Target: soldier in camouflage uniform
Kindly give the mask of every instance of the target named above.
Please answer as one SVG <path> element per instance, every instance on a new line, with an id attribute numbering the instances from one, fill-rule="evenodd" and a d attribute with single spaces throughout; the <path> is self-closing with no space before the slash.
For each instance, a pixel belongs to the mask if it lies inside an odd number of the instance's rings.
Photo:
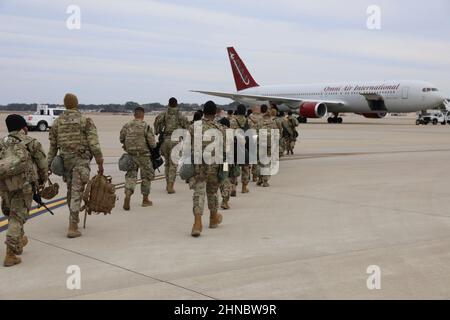
<path id="1" fill-rule="evenodd" d="M 222 215 L 218 211 L 218 199 L 217 195 L 220 183 L 219 178 L 219 172 L 221 165 L 216 163 L 210 164 L 206 164 L 202 156 L 205 149 L 211 142 L 202 140 L 202 155 L 196 155 L 194 152 L 194 157 L 201 156 L 202 164 L 195 164 L 195 173 L 193 187 L 194 191 L 193 198 L 193 211 L 195 219 L 191 234 L 194 238 L 200 236 L 202 229 L 202 218 L 206 194 L 208 205 L 210 212 L 210 228 L 217 228 L 222 221 Z M 204 106 L 204 118 L 200 121 L 194 122 L 194 127 L 198 125 L 201 126 L 201 131 L 203 135 L 207 130 L 212 129 L 220 130 L 224 138 L 225 136 L 225 128 L 214 120 L 217 108 L 214 102 L 208 101 Z M 202 137 L 194 137 L 194 128 L 191 128 L 192 143 L 194 144 L 194 139 L 198 139 Z"/>
<path id="2" fill-rule="evenodd" d="M 266 105 L 261 105 L 261 112 L 263 115 L 261 120 L 258 132 L 259 136 L 261 133 L 259 130 L 263 129 L 267 129 L 267 135 L 268 133 L 267 142 L 267 155 L 271 155 L 272 148 L 271 143 L 271 130 L 273 129 L 275 130 L 279 128 L 274 121 L 271 113 Z M 263 175 L 261 170 L 261 175 L 259 175 L 257 184 L 258 186 L 269 187 L 269 183 L 270 175 Z M 265 169 L 269 169 L 272 164 L 264 164 L 260 162 L 259 163 L 260 170 Z"/>
<path id="3" fill-rule="evenodd" d="M 21 259 L 15 255 L 21 255 L 25 246 L 27 245 L 28 239 L 25 235 L 23 227 L 29 216 L 29 211 L 31 207 L 33 195 L 33 189 L 41 189 L 48 179 L 46 155 L 40 143 L 34 138 L 27 136 L 28 130 L 24 118 L 19 115 L 9 115 L 6 119 L 6 125 L 8 129 L 9 135 L 0 141 L 0 152 L 11 143 L 19 143 L 26 147 L 30 157 L 28 161 L 28 170 L 23 181 L 19 182 L 24 185 L 19 190 L 10 192 L 5 189 L 1 191 L 2 202 L 1 205 L 2 211 L 9 220 L 6 242 L 7 250 L 4 262 L 4 266 L 9 267 L 20 263 Z"/>
<path id="4" fill-rule="evenodd" d="M 63 178 L 67 185 L 67 202 L 70 210 L 69 227 L 67 237 L 72 238 L 80 237 L 81 233 L 78 229 L 79 215 L 84 189 L 90 178 L 90 163 L 93 157 L 98 165 L 98 174 L 103 175 L 103 157 L 99 142 L 96 126 L 91 119 L 83 116 L 78 109 L 78 98 L 74 95 L 69 93 L 64 96 L 64 104 L 67 110 L 55 121 L 49 133 L 50 146 L 48 156 L 48 164 L 49 172 L 51 169 L 51 163 L 58 153 L 63 158 L 64 166 L 64 173 Z"/>
<path id="5" fill-rule="evenodd" d="M 222 199 L 222 201 L 220 207 L 225 210 L 231 209 L 230 208 L 230 204 L 229 204 L 231 193 L 233 189 L 232 179 L 229 175 L 229 171 L 223 173 L 224 175 L 223 180 L 220 184 L 220 191 Z M 230 121 L 228 117 L 224 117 L 217 121 L 220 124 L 226 128 L 224 129 L 230 128 Z"/>
<path id="6" fill-rule="evenodd" d="M 247 117 L 249 120 L 250 126 L 255 129 L 257 129 L 259 126 L 261 120 L 261 116 L 260 114 L 256 114 L 250 109 L 248 110 L 247 111 Z M 252 164 L 251 167 L 252 180 L 253 182 L 257 182 L 258 180 L 258 173 L 257 175 L 258 169 L 258 165 L 256 164 Z"/>
<path id="7" fill-rule="evenodd" d="M 178 164 L 173 162 L 171 158 L 172 149 L 179 143 L 171 141 L 171 134 L 177 129 L 189 129 L 189 122 L 185 116 L 181 112 L 178 107 L 178 101 L 174 98 L 170 98 L 168 108 L 167 110 L 156 117 L 154 124 L 155 134 L 162 136 L 163 140 L 161 147 L 161 153 L 164 159 L 165 166 L 166 188 L 167 193 L 171 194 L 175 193 L 174 186 L 176 178 L 177 168 Z"/>
<path id="8" fill-rule="evenodd" d="M 299 124 L 298 120 L 294 117 L 292 111 L 288 111 L 287 124 L 287 129 L 289 133 L 289 137 L 287 139 L 286 146 L 288 155 L 291 154 L 293 155 L 294 153 L 295 144 L 298 136 L 297 130 L 296 129 Z"/>
<path id="9" fill-rule="evenodd" d="M 272 115 L 275 123 L 280 133 L 279 148 L 279 156 L 280 158 L 284 156 L 285 148 L 285 139 L 283 136 L 283 126 L 285 126 L 286 122 L 284 118 L 284 112 L 280 111 L 278 111 L 278 107 L 274 105 L 271 110 L 276 110 L 276 114 L 274 116 L 272 112 Z"/>
<path id="10" fill-rule="evenodd" d="M 155 137 L 152 129 L 144 120 L 145 110 L 141 107 L 137 107 L 134 112 L 134 119 L 123 126 L 120 133 L 120 141 L 123 145 L 123 149 L 130 155 L 133 161 L 132 166 L 126 173 L 125 192 L 125 196 L 123 208 L 127 211 L 130 210 L 130 200 L 136 186 L 137 180 L 138 170 L 140 170 L 141 180 L 141 192 L 143 196 L 142 207 L 147 207 L 152 205 L 152 201 L 149 200 L 151 182 L 154 178 L 154 170 L 150 158 L 150 148 L 155 148 L 156 144 Z"/>
<path id="11" fill-rule="evenodd" d="M 244 132 L 250 129 L 257 129 L 257 125 L 255 125 L 253 121 L 245 117 L 246 111 L 246 107 L 242 104 L 237 107 L 236 114 L 231 122 L 231 128 L 235 130 L 240 129 L 244 131 Z M 249 193 L 248 185 L 250 178 L 250 164 L 240 164 L 241 170 L 242 193 Z M 237 177 L 232 177 L 231 180 L 232 184 L 236 186 L 237 184 Z"/>

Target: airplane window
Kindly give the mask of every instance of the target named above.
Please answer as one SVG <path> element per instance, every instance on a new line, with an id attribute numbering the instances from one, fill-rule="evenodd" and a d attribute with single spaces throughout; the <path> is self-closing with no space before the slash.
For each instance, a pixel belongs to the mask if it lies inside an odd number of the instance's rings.
<path id="1" fill-rule="evenodd" d="M 438 89 L 436 88 L 432 88 L 432 91 L 437 92 L 438 92 Z"/>

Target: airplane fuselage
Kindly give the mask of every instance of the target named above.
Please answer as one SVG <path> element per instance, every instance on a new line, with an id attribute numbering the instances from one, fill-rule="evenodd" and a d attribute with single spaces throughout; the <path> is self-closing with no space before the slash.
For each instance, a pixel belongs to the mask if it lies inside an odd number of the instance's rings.
<path id="1" fill-rule="evenodd" d="M 335 113 L 340 113 L 349 112 L 353 113 L 394 112 L 403 113 L 414 112 L 426 109 L 431 109 L 440 105 L 443 99 L 436 88 L 433 84 L 421 81 L 381 81 L 379 82 L 349 82 L 326 84 L 292 85 L 260 86 L 239 91 L 238 94 L 244 94 L 277 97 L 284 97 L 307 101 L 317 101 L 324 100 L 329 101 L 344 102 L 337 104 L 328 104 L 328 112 Z M 237 98 L 237 102 L 253 105 L 261 102 L 250 98 Z M 292 109 L 298 110 L 299 106 L 292 103 L 285 103 Z M 384 102 L 377 104 L 369 103 L 369 99 L 370 101 L 382 100 Z"/>

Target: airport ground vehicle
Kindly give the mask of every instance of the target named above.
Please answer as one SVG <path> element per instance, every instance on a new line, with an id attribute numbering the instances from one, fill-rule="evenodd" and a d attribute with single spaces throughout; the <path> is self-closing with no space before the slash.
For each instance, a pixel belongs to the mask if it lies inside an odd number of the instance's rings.
<path id="1" fill-rule="evenodd" d="M 47 105 L 38 105 L 35 113 L 28 115 L 24 117 L 27 123 L 27 127 L 31 130 L 38 130 L 42 132 L 46 131 L 48 128 L 52 127 L 53 123 L 58 117 L 60 115 L 65 111 L 65 108 L 52 108 Z"/>
<path id="2" fill-rule="evenodd" d="M 431 124 L 436 125 L 440 123 L 440 124 L 445 125 L 448 123 L 450 124 L 450 116 L 448 112 L 431 112 L 427 113 L 421 113 L 416 121 L 416 125 L 427 125 L 431 123 Z"/>

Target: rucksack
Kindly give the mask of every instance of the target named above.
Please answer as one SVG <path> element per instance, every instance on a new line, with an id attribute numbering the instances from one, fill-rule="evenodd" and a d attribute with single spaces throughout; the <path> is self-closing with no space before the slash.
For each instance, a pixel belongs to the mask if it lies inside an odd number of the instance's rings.
<path id="1" fill-rule="evenodd" d="M 85 210 L 85 215 L 84 226 L 85 228 L 86 218 L 87 214 L 91 215 L 92 213 L 97 214 L 103 213 L 105 214 L 110 214 L 115 205 L 116 200 L 115 187 L 112 183 L 112 178 L 109 176 L 100 175 L 96 175 L 89 181 L 87 185 L 83 195 L 84 205 L 80 210 Z"/>
<path id="2" fill-rule="evenodd" d="M 0 154 L 0 190 L 10 192 L 22 189 L 24 184 L 27 180 L 27 173 L 30 167 L 31 155 L 26 145 L 23 144 L 20 138 L 13 136 L 7 136 L 4 141 L 4 148 L 1 149 Z"/>
<path id="3" fill-rule="evenodd" d="M 181 112 L 178 108 L 177 110 L 173 110 L 177 113 L 173 114 L 172 110 L 168 110 L 158 115 L 155 120 L 155 133 L 156 135 L 161 134 L 170 134 L 178 128 L 180 127 L 180 124 Z M 177 119 L 174 121 L 168 121 L 171 117 L 175 117 Z"/>

